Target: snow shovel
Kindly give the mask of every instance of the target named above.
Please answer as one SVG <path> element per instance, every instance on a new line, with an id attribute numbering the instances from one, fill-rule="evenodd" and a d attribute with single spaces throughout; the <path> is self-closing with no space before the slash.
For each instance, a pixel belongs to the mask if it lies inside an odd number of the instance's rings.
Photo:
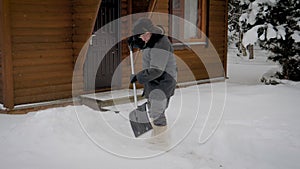
<path id="1" fill-rule="evenodd" d="M 133 83 L 134 102 L 134 106 L 137 108 L 131 112 L 130 111 L 129 117 L 130 123 L 135 137 L 138 137 L 143 134 L 147 132 L 152 129 L 152 126 L 149 120 L 146 109 L 146 103 L 145 103 L 142 105 L 138 106 L 137 103 L 137 96 L 136 87 L 136 83 Z M 129 46 L 130 53 L 131 71 L 132 74 L 135 74 L 134 70 L 133 53 L 131 43 Z"/>

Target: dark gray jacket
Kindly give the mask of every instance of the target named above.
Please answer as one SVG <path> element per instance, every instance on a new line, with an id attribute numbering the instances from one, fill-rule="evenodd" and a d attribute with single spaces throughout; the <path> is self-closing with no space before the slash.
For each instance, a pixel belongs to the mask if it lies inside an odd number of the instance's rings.
<path id="1" fill-rule="evenodd" d="M 173 54 L 174 50 L 168 38 L 165 36 L 157 34 L 152 34 L 151 38 L 147 44 L 146 48 L 143 51 L 143 70 L 137 74 L 137 79 L 139 83 L 144 84 L 144 94 L 147 99 L 152 90 L 157 89 L 162 90 L 168 99 L 173 95 L 176 87 L 177 75 L 177 67 L 176 60 Z"/>

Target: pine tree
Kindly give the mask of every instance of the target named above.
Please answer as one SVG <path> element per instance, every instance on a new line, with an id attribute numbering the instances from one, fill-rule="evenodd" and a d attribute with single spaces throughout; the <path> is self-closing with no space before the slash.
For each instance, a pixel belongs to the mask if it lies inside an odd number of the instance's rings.
<path id="1" fill-rule="evenodd" d="M 280 64 L 282 68 L 281 72 L 276 73 L 277 78 L 283 79 L 287 79 L 296 81 L 300 81 L 300 58 L 299 54 L 300 46 L 300 0 L 252 0 L 248 7 L 248 11 L 242 14 L 240 18 L 240 22 L 241 28 L 244 33 L 244 37 L 243 42 L 244 46 L 250 45 L 258 42 L 261 48 L 269 51 L 273 54 L 267 58 Z M 256 34 L 256 40 L 252 35 Z"/>
<path id="2" fill-rule="evenodd" d="M 239 21 L 239 19 L 247 10 L 250 0 L 229 0 L 228 13 L 228 39 L 229 45 L 235 43 L 235 46 L 238 48 L 240 53 L 243 53 L 244 56 L 247 56 L 245 47 L 242 44 L 242 39 L 244 31 L 243 32 L 242 26 Z M 240 54 L 236 54 L 239 56 L 240 56 Z"/>
<path id="3" fill-rule="evenodd" d="M 264 24 L 268 26 L 260 29 L 260 34 L 266 37 L 260 38 L 259 43 L 262 48 L 271 51 L 274 55 L 267 57 L 271 60 L 279 63 L 282 67 L 282 71 L 276 74 L 278 78 L 283 79 L 287 79 L 296 81 L 300 81 L 300 58 L 299 54 L 300 48 L 300 4 L 299 0 L 278 0 L 277 5 L 272 7 L 267 14 L 265 19 L 266 19 Z M 276 33 L 276 37 L 272 37 L 270 31 Z"/>
<path id="4" fill-rule="evenodd" d="M 249 2 L 248 1 L 248 5 L 246 2 L 241 2 L 241 0 L 229 0 L 228 9 L 228 23 L 229 39 L 229 43 L 233 43 L 239 39 L 239 35 L 241 30 L 239 20 L 240 16 L 244 13 L 248 6 Z"/>

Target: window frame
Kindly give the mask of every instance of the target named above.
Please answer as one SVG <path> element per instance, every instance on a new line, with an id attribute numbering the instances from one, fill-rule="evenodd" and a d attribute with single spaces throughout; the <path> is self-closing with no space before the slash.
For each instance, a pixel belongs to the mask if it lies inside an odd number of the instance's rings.
<path id="1" fill-rule="evenodd" d="M 201 21 L 197 23 L 197 25 L 196 26 L 203 32 L 204 36 L 198 35 L 196 36 L 202 36 L 199 38 L 193 38 L 185 39 L 185 41 L 183 42 L 181 42 L 171 37 L 171 41 L 173 45 L 173 46 L 200 45 L 207 45 L 207 40 L 208 32 L 207 34 L 208 28 L 208 14 L 209 0 L 198 0 L 198 17 L 199 17 Z M 184 18 L 185 9 L 184 5 L 186 0 L 179 0 L 181 5 L 180 6 L 178 9 L 179 10 L 173 9 L 173 1 L 175 0 L 169 0 L 169 13 L 172 15 L 179 16 L 177 17 Z M 173 23 L 172 22 L 172 18 L 170 18 L 169 23 L 169 35 L 172 35 L 173 28 L 172 27 Z M 184 25 L 182 24 L 180 24 L 180 30 L 183 34 L 184 32 Z"/>

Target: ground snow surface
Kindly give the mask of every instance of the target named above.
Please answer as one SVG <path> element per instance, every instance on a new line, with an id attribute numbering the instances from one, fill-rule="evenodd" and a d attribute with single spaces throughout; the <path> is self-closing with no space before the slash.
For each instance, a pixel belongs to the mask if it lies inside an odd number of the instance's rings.
<path id="1" fill-rule="evenodd" d="M 123 106 L 121 113 L 105 112 L 100 113 L 85 106 L 70 106 L 45 110 L 24 115 L 0 115 L 0 159 L 1 169 L 64 169 L 68 168 L 77 169 L 114 169 L 118 168 L 129 169 L 222 169 L 300 169 L 299 159 L 300 155 L 300 116 L 299 109 L 300 83 L 286 81 L 282 84 L 274 86 L 260 84 L 260 78 L 262 74 L 278 66 L 265 61 L 265 57 L 260 57 L 253 61 L 229 55 L 228 74 L 229 78 L 226 83 L 220 82 L 209 84 L 204 84 L 178 89 L 170 104 L 167 114 L 169 122 L 169 130 L 156 137 L 151 137 L 151 131 L 138 140 L 133 138 L 127 118 L 128 112 L 134 108 L 131 104 Z M 207 137 L 211 135 L 217 125 L 218 127 L 214 134 L 208 141 L 204 142 Z M 204 122 L 209 113 L 208 123 Z M 219 124 L 220 116 L 222 119 Z"/>

